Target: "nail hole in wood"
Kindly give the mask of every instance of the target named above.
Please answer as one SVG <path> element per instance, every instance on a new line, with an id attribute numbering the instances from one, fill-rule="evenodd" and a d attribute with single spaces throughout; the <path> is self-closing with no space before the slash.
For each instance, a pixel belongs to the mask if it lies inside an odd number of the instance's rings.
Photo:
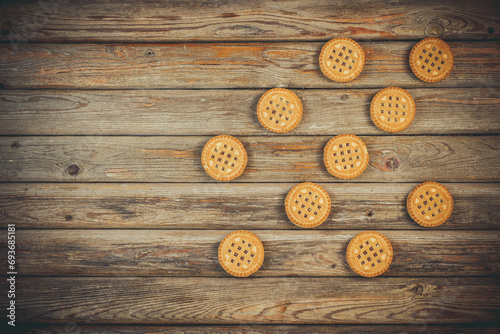
<path id="1" fill-rule="evenodd" d="M 71 221 L 73 219 L 72 215 L 66 215 L 65 217 L 66 221 Z"/>
<path id="2" fill-rule="evenodd" d="M 349 97 L 347 94 L 343 94 L 341 97 L 342 102 L 343 101 L 346 101 Z"/>
<path id="3" fill-rule="evenodd" d="M 11 146 L 12 149 L 17 149 L 22 145 L 18 144 L 20 143 L 16 141 L 12 143 Z"/>
<path id="4" fill-rule="evenodd" d="M 487 30 L 489 34 L 493 34 L 495 31 L 496 30 L 492 27 L 489 27 Z"/>

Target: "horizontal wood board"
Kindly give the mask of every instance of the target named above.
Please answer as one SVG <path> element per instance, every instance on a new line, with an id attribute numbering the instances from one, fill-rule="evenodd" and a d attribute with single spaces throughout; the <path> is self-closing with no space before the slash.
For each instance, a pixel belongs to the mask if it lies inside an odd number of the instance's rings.
<path id="1" fill-rule="evenodd" d="M 272 135 L 258 121 L 256 113 L 257 102 L 265 90 L 237 90 L 0 90 L 0 135 L 216 135 L 229 131 L 234 135 Z M 415 100 L 417 111 L 413 124 L 397 135 L 434 134 L 500 134 L 500 90 L 493 87 L 479 86 L 475 88 L 449 88 L 437 89 L 427 88 L 407 89 Z M 304 105 L 304 114 L 300 124 L 292 131 L 282 135 L 330 135 L 349 132 L 359 135 L 392 135 L 375 127 L 370 117 L 370 102 L 379 89 L 341 89 L 337 90 L 321 89 L 295 90 Z M 205 125 L 200 127 L 200 120 Z"/>
<path id="2" fill-rule="evenodd" d="M 262 278 L 256 277 L 248 279 L 193 277 L 165 277 L 147 278 L 125 277 L 19 277 L 17 283 L 19 294 L 17 298 L 23 301 L 17 312 L 20 321 L 59 323 L 130 324 L 246 324 L 250 322 L 256 324 L 383 324 L 389 322 L 393 324 L 425 323 L 430 324 L 492 322 L 499 317 L 499 300 L 491 296 L 498 296 L 500 284 L 497 277 L 469 278 L 384 278 L 366 279 L 361 277 L 325 278 Z"/>
<path id="3" fill-rule="evenodd" d="M 203 169 L 200 157 L 203 146 L 211 138 L 202 136 L 148 137 L 115 136 L 111 137 L 89 136 L 59 136 L 41 137 L 32 136 L 28 137 L 0 137 L 0 181 L 50 182 L 216 182 Z M 348 182 L 421 182 L 429 180 L 440 182 L 499 182 L 500 151 L 498 136 L 362 136 L 370 155 L 370 163 L 364 173 Z M 248 161 L 245 171 L 235 182 L 297 182 L 301 181 L 324 182 L 347 182 L 329 175 L 323 163 L 323 147 L 331 137 L 302 136 L 284 137 L 272 136 L 268 137 L 256 136 L 252 137 L 237 137 L 242 141 L 248 155 Z"/>
<path id="4" fill-rule="evenodd" d="M 6 227 L 9 223 L 23 229 L 135 229 L 230 230 L 239 229 L 262 230 L 303 230 L 290 222 L 285 214 L 284 203 L 286 195 L 295 184 L 257 183 L 246 184 L 238 183 L 221 184 L 201 183 L 172 184 L 116 183 L 10 183 L 2 185 L 0 200 L 0 226 Z M 330 195 L 332 202 L 331 213 L 325 222 L 315 229 L 322 230 L 348 230 L 383 229 L 424 231 L 429 229 L 421 227 L 412 220 L 406 211 L 406 197 L 417 183 L 348 183 L 330 184 L 320 183 Z M 431 230 L 469 230 L 498 229 L 500 222 L 500 183 L 443 183 L 452 194 L 454 203 L 453 213 L 447 222 Z"/>
<path id="5" fill-rule="evenodd" d="M 375 40 L 420 39 L 427 35 L 432 36 L 442 35 L 450 39 L 499 39 L 500 28 L 498 3 L 491 1 L 425 1 L 387 2 L 383 0 L 352 2 L 286 0 L 277 2 L 271 1 L 248 2 L 244 1 L 161 1 L 157 0 L 139 1 L 126 0 L 117 3 L 94 0 L 59 0 L 39 2 L 25 0 L 21 1 L 6 1 L 0 7 L 0 21 L 3 25 L 0 41 L 60 42 L 89 41 L 101 42 L 112 41 L 137 42 L 264 40 L 325 40 L 332 36 L 343 36 L 364 40 Z"/>
<path id="6" fill-rule="evenodd" d="M 184 276 L 228 277 L 227 273 L 218 265 L 218 245 L 229 231 L 143 230 L 28 230 L 17 232 L 17 268 L 23 275 L 40 276 Z M 394 258 L 384 277 L 399 276 L 411 277 L 426 276 L 481 276 L 496 275 L 500 273 L 498 258 L 500 231 L 393 231 L 377 230 L 389 239 L 393 248 Z M 265 253 L 264 265 L 251 277 L 316 276 L 332 277 L 359 276 L 349 268 L 345 258 L 345 250 L 349 242 L 359 231 L 344 230 L 340 231 L 269 231 L 254 231 L 264 245 Z M 7 240 L 6 233 L 0 233 L 2 240 Z"/>
<path id="7" fill-rule="evenodd" d="M 361 42 L 366 58 L 362 73 L 353 81 L 348 83 L 337 83 L 326 78 L 320 71 L 318 58 L 323 43 L 310 42 L 214 43 L 134 44 L 4 44 L 0 44 L 0 84 L 7 89 L 176 89 L 270 88 L 277 87 L 300 88 L 384 88 L 388 86 L 407 88 L 429 87 L 436 88 L 466 87 L 475 88 L 479 87 L 498 88 L 500 81 L 500 41 L 480 41 L 472 42 L 458 41 L 449 43 L 455 58 L 453 70 L 446 80 L 432 84 L 421 81 L 411 71 L 408 60 L 410 50 L 417 42 L 404 41 L 391 42 Z"/>

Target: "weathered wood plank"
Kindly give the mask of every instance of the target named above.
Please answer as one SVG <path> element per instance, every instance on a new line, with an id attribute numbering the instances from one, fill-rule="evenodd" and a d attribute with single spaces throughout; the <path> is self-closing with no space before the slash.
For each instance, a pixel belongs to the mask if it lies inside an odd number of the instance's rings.
<path id="1" fill-rule="evenodd" d="M 408 62 L 408 55 L 415 42 L 361 42 L 366 54 L 366 63 L 362 73 L 355 81 L 347 84 L 333 82 L 324 77 L 319 69 L 318 58 L 323 43 L 237 43 L 145 44 L 20 44 L 15 46 L 0 43 L 0 83 L 8 89 L 27 88 L 186 88 L 257 88 L 286 87 L 309 88 L 351 88 L 399 86 L 404 88 L 419 87 L 498 87 L 500 83 L 500 42 L 449 42 L 455 56 L 454 69 L 446 80 L 436 84 L 423 83 L 411 72 Z"/>
<path id="2" fill-rule="evenodd" d="M 219 243 L 229 231 L 143 230 L 20 230 L 16 232 L 17 265 L 19 274 L 34 276 L 209 276 L 226 277 L 230 276 L 219 266 L 217 254 Z M 486 276 L 500 273 L 500 264 L 498 251 L 500 232 L 495 231 L 394 231 L 381 231 L 390 240 L 394 250 L 394 260 L 384 276 L 416 277 L 421 276 Z M 350 269 L 345 260 L 345 250 L 349 241 L 360 231 L 294 231 L 275 230 L 271 231 L 254 231 L 261 240 L 266 251 L 264 264 L 253 276 L 260 277 L 307 276 L 341 277 L 358 275 Z M 4 232 L 1 240 L 7 240 Z"/>
<path id="3" fill-rule="evenodd" d="M 499 279 L 495 277 L 481 278 L 384 278 L 368 279 L 359 277 L 353 278 L 268 278 L 239 279 L 231 278 L 131 278 L 96 278 L 18 277 L 16 301 L 20 303 L 17 311 L 18 321 L 60 323 L 65 324 L 69 322 L 81 323 L 158 324 L 246 324 L 250 323 L 261 324 L 358 324 L 375 323 L 379 324 L 466 323 L 497 320 L 500 315 L 500 303 L 497 298 L 500 288 Z"/>
<path id="4" fill-rule="evenodd" d="M 500 11 L 495 1 L 440 1 L 438 5 L 432 1 L 413 1 L 402 3 L 393 3 L 389 6 L 383 1 L 344 2 L 336 1 L 317 1 L 313 3 L 294 0 L 276 2 L 262 1 L 249 3 L 244 1 L 201 2 L 197 1 L 121 1 L 119 5 L 113 2 L 69 0 L 58 0 L 43 2 L 25 1 L 8 1 L 0 7 L 0 21 L 4 25 L 0 40 L 23 41 L 140 41 L 229 40 L 322 40 L 339 35 L 360 39 L 421 39 L 425 33 L 433 35 L 442 31 L 445 37 L 453 39 L 473 39 L 498 38 L 500 27 L 499 21 Z M 427 25 L 431 22 L 439 24 L 435 33 Z"/>
<path id="5" fill-rule="evenodd" d="M 84 183 L 76 184 L 9 184 L 0 186 L 0 226 L 6 228 L 7 224 L 16 224 L 17 228 L 140 229 L 247 229 L 300 229 L 288 221 L 284 208 L 284 199 L 294 184 L 208 184 L 117 184 L 113 183 L 95 184 Z M 406 197 L 416 183 L 352 183 L 348 184 L 321 184 L 331 196 L 333 208 L 329 217 L 318 229 L 407 229 L 424 229 L 410 218 L 406 210 Z M 455 199 L 453 213 L 447 222 L 434 229 L 498 229 L 500 222 L 500 184 L 468 183 L 445 183 Z"/>
<path id="6" fill-rule="evenodd" d="M 64 325 L 27 324 L 22 327 L 23 333 L 30 334 L 60 334 L 66 332 L 76 332 L 80 334 L 149 334 L 153 333 L 158 334 L 196 334 L 203 333 L 232 334 L 236 333 L 243 334 L 295 334 L 338 333 L 342 334 L 363 333 L 420 333 L 424 332 L 437 333 L 472 333 L 489 334 L 498 333 L 499 327 L 491 324 L 428 325 L 424 320 L 413 324 L 407 325 L 287 325 L 257 325 L 247 324 L 241 325 L 211 326 L 202 325 L 194 326 L 156 326 L 114 325 L 86 325 L 71 323 Z"/>
<path id="7" fill-rule="evenodd" d="M 0 137 L 0 181 L 52 182 L 57 181 L 105 182 L 216 182 L 205 173 L 201 164 L 200 155 L 203 147 L 210 137 L 51 137 Z M 494 182 L 500 180 L 499 167 L 500 163 L 499 146 L 500 142 L 496 136 L 409 136 L 362 136 L 370 154 L 370 164 L 364 173 L 350 182 L 416 182 L 430 180 L 441 182 Z M 235 182 L 295 182 L 307 180 L 314 182 L 345 182 L 328 174 L 323 164 L 323 148 L 330 137 L 282 137 L 239 137 L 248 152 L 248 163 L 244 173 Z"/>
<path id="8" fill-rule="evenodd" d="M 148 90 L 144 91 L 128 90 L 89 91 L 83 90 L 66 91 L 26 90 L 0 90 L 0 135 L 216 135 L 230 129 L 233 135 L 266 135 L 270 133 L 261 126 L 256 117 L 256 105 L 264 90 Z M 402 134 L 435 134 L 500 133 L 500 91 L 487 87 L 479 87 L 472 89 L 410 89 L 418 108 L 415 120 Z M 371 100 L 378 90 L 296 90 L 304 106 L 305 113 L 299 126 L 287 135 L 332 135 L 339 132 L 353 132 L 360 135 L 387 134 L 373 125 L 369 112 Z M 202 119 L 206 126 L 197 126 Z M 489 122 L 484 120 L 487 113 Z"/>

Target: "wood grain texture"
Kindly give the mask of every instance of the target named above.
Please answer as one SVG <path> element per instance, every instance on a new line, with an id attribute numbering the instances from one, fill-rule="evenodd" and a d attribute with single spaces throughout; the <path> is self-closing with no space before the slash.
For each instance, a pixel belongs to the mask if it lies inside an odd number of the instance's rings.
<path id="1" fill-rule="evenodd" d="M 500 302 L 496 297 L 499 293 L 500 281 L 497 277 L 451 278 L 382 278 L 368 279 L 360 277 L 342 278 L 255 278 L 248 279 L 195 277 L 157 278 L 139 278 L 127 277 L 101 278 L 18 277 L 17 285 L 19 292 L 16 299 L 19 303 L 17 314 L 19 321 L 59 323 L 130 324 L 246 324 L 250 323 L 261 324 L 360 324 L 373 323 L 402 324 L 467 323 L 497 320 L 499 316 Z"/>
<path id="2" fill-rule="evenodd" d="M 409 334 L 426 332 L 437 333 L 472 333 L 491 334 L 498 333 L 499 327 L 491 324 L 430 325 L 423 322 L 407 325 L 289 325 L 254 325 L 250 324 L 218 326 L 206 326 L 202 325 L 194 326 L 155 326 L 113 325 L 83 325 L 74 323 L 70 323 L 63 325 L 25 324 L 23 332 L 27 334 L 60 334 L 66 332 L 76 331 L 80 334 L 166 334 L 197 334 L 204 333 L 231 334 L 235 333 L 244 334 L 297 334 L 338 333 L 342 334 L 363 333 L 407 333 Z"/>
<path id="3" fill-rule="evenodd" d="M 37 276 L 141 276 L 230 277 L 219 265 L 217 254 L 219 243 L 230 231 L 142 230 L 20 230 L 16 232 L 17 270 L 24 275 Z M 394 260 L 383 277 L 454 276 L 486 276 L 500 273 L 500 258 L 498 252 L 499 231 L 392 231 L 378 230 L 390 240 L 394 253 Z M 345 250 L 349 242 L 360 231 L 292 231 L 275 230 L 271 231 L 254 231 L 264 245 L 265 253 L 264 265 L 252 276 L 259 277 L 308 276 L 340 277 L 359 276 L 349 268 L 345 258 Z M 7 240 L 5 232 L 0 240 Z"/>
<path id="4" fill-rule="evenodd" d="M 96 90 L 51 91 L 43 90 L 0 90 L 0 135 L 217 135 L 230 129 L 232 135 L 267 135 L 271 133 L 262 127 L 256 116 L 256 104 L 265 90 L 108 90 L 104 91 Z M 476 133 L 500 133 L 500 91 L 489 87 L 479 87 L 470 89 L 408 89 L 416 101 L 417 113 L 412 125 L 400 134 L 453 134 Z M 378 90 L 374 89 L 342 90 L 296 90 L 304 106 L 305 113 L 298 127 L 285 135 L 333 135 L 339 132 L 352 132 L 360 135 L 389 134 L 380 130 L 372 123 L 369 112 L 371 100 Z M 204 121 L 204 126 L 199 126 L 200 119 Z M 484 117 L 487 113 L 488 122 Z"/>
<path id="5" fill-rule="evenodd" d="M 88 88 L 93 89 L 158 88 L 179 89 L 218 88 L 271 88 L 275 87 L 316 88 L 385 88 L 388 84 L 404 88 L 419 87 L 484 87 L 492 89 L 500 85 L 500 42 L 487 42 L 449 42 L 455 57 L 454 68 L 450 75 L 440 83 L 429 84 L 419 80 L 411 71 L 408 61 L 409 53 L 415 42 L 361 42 L 366 56 L 366 62 L 362 73 L 352 82 L 345 84 L 332 81 L 323 76 L 319 68 L 318 57 L 323 43 L 235 43 L 115 44 L 111 45 L 97 44 L 0 44 L 0 84 L 9 89 L 31 88 Z"/>
<path id="6" fill-rule="evenodd" d="M 292 0 L 276 2 L 272 1 L 247 2 L 243 1 L 224 1 L 210 2 L 188 1 L 121 1 L 120 4 L 106 1 L 57 0 L 44 2 L 24 1 L 7 1 L 0 9 L 0 20 L 4 26 L 0 40 L 25 41 L 130 41 L 271 40 L 323 40 L 339 35 L 359 39 L 385 40 L 390 39 L 420 39 L 425 36 L 427 24 L 431 22 L 441 25 L 443 35 L 447 38 L 472 39 L 498 38 L 500 27 L 499 21 L 500 9 L 494 1 L 439 1 L 408 1 L 404 3 L 378 1 L 348 2 L 322 0 L 313 2 Z"/>
<path id="7" fill-rule="evenodd" d="M 211 137 L 63 137 L 0 137 L 0 181 L 51 182 L 57 181 L 94 182 L 214 182 L 205 172 L 201 164 L 200 156 L 203 146 Z M 439 182 L 495 182 L 500 180 L 499 166 L 500 161 L 498 136 L 413 136 L 409 137 L 393 136 L 362 136 L 370 154 L 370 164 L 364 173 L 349 182 L 421 182 L 431 180 Z M 330 137 L 301 136 L 289 137 L 239 137 L 248 152 L 248 162 L 244 173 L 235 182 L 296 182 L 300 181 L 323 182 L 346 182 L 327 173 L 323 161 L 323 148 Z"/>
<path id="8" fill-rule="evenodd" d="M 96 184 L 83 183 L 24 184 L 2 184 L 0 191 L 0 226 L 6 228 L 9 223 L 21 228 L 122 229 L 211 229 L 231 230 L 237 228 L 254 230 L 279 229 L 301 229 L 288 221 L 284 208 L 284 201 L 287 193 L 295 185 L 291 183 L 281 184 L 236 184 L 116 184 L 112 183 Z M 332 212 L 326 221 L 316 229 L 349 230 L 393 229 L 426 230 L 411 219 L 406 210 L 406 197 L 417 183 L 386 183 L 380 184 L 353 183 L 349 184 L 321 184 L 332 198 Z M 431 230 L 498 229 L 500 222 L 500 184 L 462 183 L 445 183 L 453 196 L 454 204 L 453 213 L 447 222 Z"/>

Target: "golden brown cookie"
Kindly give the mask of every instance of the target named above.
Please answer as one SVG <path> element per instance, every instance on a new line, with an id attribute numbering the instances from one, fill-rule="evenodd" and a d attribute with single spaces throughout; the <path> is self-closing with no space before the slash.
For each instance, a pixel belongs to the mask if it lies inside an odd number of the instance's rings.
<path id="1" fill-rule="evenodd" d="M 356 177 L 362 173 L 367 167 L 369 160 L 368 152 L 365 144 L 358 136 L 351 134 L 346 134 L 344 135 L 339 135 L 331 139 L 326 145 L 324 149 L 324 162 L 327 169 L 330 174 L 336 177 L 344 179 L 351 179 Z"/>
<path id="2" fill-rule="evenodd" d="M 364 52 L 360 45 L 355 41 L 349 38 L 336 38 L 327 42 L 322 49 L 319 58 L 320 69 L 325 76 L 330 79 L 339 82 L 348 82 L 354 80 L 362 71 L 365 60 Z"/>
<path id="3" fill-rule="evenodd" d="M 348 245 L 346 252 L 347 261 L 351 269 L 359 275 L 366 277 L 374 277 L 380 275 L 386 271 L 391 263 L 393 258 L 393 249 L 388 239 L 380 233 L 372 231 L 366 231 L 360 233 L 353 238 Z"/>
<path id="4" fill-rule="evenodd" d="M 308 228 L 316 227 L 323 223 L 328 218 L 331 208 L 331 201 L 327 192 L 320 186 L 314 183 L 308 182 L 297 184 L 292 188 L 285 199 L 285 207 L 286 213 L 290 221 L 299 227 Z"/>
<path id="5" fill-rule="evenodd" d="M 435 227 L 444 223 L 451 215 L 453 208 L 453 200 L 450 192 L 442 185 L 436 182 L 430 182 L 425 182 L 415 187 L 408 196 L 407 201 L 407 210 L 413 220 L 422 226 L 427 227 Z"/>
<path id="6" fill-rule="evenodd" d="M 219 245 L 218 254 L 219 263 L 226 272 L 236 277 L 247 277 L 257 271 L 261 266 L 264 260 L 264 249 L 262 243 L 256 235 L 248 231 L 240 230 L 231 233 L 226 236 Z"/>
<path id="7" fill-rule="evenodd" d="M 246 167 L 247 159 L 247 154 L 243 145 L 239 140 L 231 136 L 225 135 L 220 135 L 209 140 L 204 146 L 201 157 L 202 164 L 206 172 L 213 178 L 220 181 L 229 181 L 241 175 Z"/>
<path id="8" fill-rule="evenodd" d="M 409 59 L 410 66 L 413 72 L 420 80 L 431 83 L 442 81 L 449 75 L 452 70 L 454 62 L 454 57 L 450 47 L 446 42 L 438 38 L 432 38 L 427 38 L 419 42 L 412 48 Z"/>
<path id="9" fill-rule="evenodd" d="M 370 110 L 371 118 L 374 124 L 381 130 L 389 132 L 398 132 L 403 130 L 409 126 L 414 119 L 416 108 L 414 100 L 410 94 L 405 90 L 397 87 L 388 87 L 378 92 L 372 100 Z"/>
<path id="10" fill-rule="evenodd" d="M 276 88 L 269 90 L 262 95 L 257 106 L 257 115 L 259 120 L 263 127 L 270 131 L 277 133 L 284 133 L 292 130 L 300 123 L 303 111 L 303 106 L 298 96 L 293 92 L 289 90 L 280 88 Z"/>

